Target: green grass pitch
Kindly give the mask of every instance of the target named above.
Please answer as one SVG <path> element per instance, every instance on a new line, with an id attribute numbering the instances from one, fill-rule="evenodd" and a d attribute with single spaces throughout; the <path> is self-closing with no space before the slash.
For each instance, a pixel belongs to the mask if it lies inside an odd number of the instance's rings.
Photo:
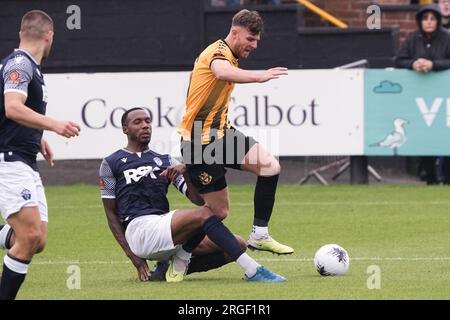
<path id="1" fill-rule="evenodd" d="M 47 187 L 46 191 L 49 205 L 49 237 L 46 250 L 34 258 L 25 281 L 18 295 L 17 299 L 203 299 L 279 299 L 288 300 L 311 299 L 450 299 L 450 189 L 446 187 L 402 186 L 310 186 L 280 185 L 270 227 L 271 234 L 279 241 L 295 248 L 296 252 L 288 257 L 248 251 L 257 261 L 289 279 L 288 283 L 248 283 L 242 280 L 243 274 L 237 264 L 230 264 L 216 270 L 190 275 L 181 283 L 171 284 L 165 283 L 137 282 L 135 270 L 122 251 L 109 231 L 101 204 L 98 189 L 94 186 L 77 185 L 68 187 Z M 230 187 L 230 214 L 224 223 L 233 231 L 246 239 L 251 228 L 253 213 L 253 185 L 238 186 L 234 185 Z M 325 243 L 337 243 L 348 250 L 351 260 L 349 272 L 342 277 L 322 277 L 315 271 L 312 260 L 316 250 Z M 191 206 L 175 189 L 169 193 L 172 209 Z M 379 267 L 380 288 L 368 289 L 374 284 L 370 266 Z M 74 269 L 79 271 L 80 288 L 68 288 L 73 286 Z"/>

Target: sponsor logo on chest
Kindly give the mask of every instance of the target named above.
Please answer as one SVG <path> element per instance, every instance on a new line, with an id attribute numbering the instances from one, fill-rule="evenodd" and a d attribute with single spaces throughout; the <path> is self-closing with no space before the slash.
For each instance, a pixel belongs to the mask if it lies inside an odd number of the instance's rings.
<path id="1" fill-rule="evenodd" d="M 142 166 L 135 169 L 129 169 L 124 171 L 123 173 L 126 180 L 126 184 L 129 184 L 133 182 L 138 182 L 143 178 L 148 176 L 153 179 L 157 179 L 155 172 L 162 170 L 159 167 L 155 166 Z"/>

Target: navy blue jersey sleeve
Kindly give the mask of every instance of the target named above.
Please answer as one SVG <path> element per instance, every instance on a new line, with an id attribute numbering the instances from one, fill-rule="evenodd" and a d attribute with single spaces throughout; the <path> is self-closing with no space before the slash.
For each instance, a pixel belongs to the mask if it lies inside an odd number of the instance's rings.
<path id="1" fill-rule="evenodd" d="M 33 67 L 31 61 L 23 55 L 19 54 L 7 61 L 5 65 L 2 69 L 2 77 L 4 80 L 4 93 L 13 92 L 21 93 L 27 97 L 28 95 L 28 86 L 32 80 L 33 74 Z"/>
<path id="2" fill-rule="evenodd" d="M 108 163 L 104 158 L 103 160 L 100 167 L 99 174 L 99 180 L 100 192 L 101 198 L 114 199 L 116 198 L 115 192 L 116 184 L 116 179 Z"/>

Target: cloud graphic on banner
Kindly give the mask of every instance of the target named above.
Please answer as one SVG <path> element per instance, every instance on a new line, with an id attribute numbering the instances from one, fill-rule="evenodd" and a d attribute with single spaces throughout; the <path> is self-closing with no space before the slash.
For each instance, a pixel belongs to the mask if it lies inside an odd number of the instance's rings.
<path id="1" fill-rule="evenodd" d="M 372 90 L 376 93 L 382 94 L 380 93 L 391 93 L 395 94 L 403 92 L 402 91 L 402 86 L 398 83 L 394 83 L 390 81 L 386 80 L 384 80 L 377 86 Z"/>

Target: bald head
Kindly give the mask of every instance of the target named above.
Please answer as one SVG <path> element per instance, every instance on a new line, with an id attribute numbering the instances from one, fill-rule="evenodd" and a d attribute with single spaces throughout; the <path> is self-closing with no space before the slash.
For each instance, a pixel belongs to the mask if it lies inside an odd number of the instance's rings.
<path id="1" fill-rule="evenodd" d="M 44 12 L 40 10 L 33 10 L 28 12 L 22 17 L 20 33 L 22 39 L 27 40 L 43 40 L 48 32 L 53 30 L 53 21 L 49 15 Z"/>

